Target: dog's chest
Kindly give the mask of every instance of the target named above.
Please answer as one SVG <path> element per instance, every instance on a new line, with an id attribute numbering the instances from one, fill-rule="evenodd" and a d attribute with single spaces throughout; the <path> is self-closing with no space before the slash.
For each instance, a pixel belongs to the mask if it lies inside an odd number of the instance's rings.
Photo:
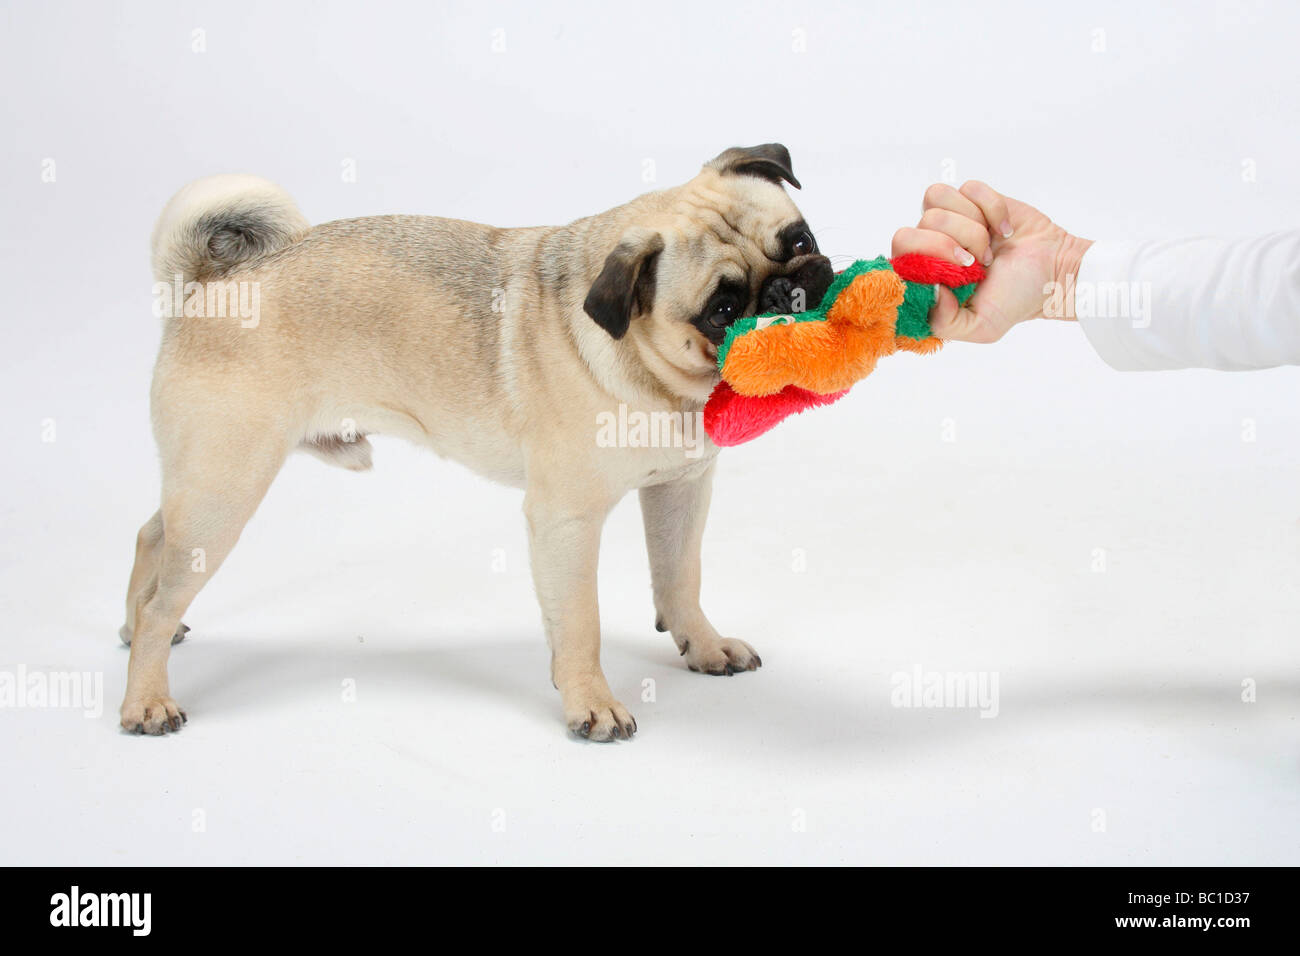
<path id="1" fill-rule="evenodd" d="M 596 435 L 597 457 L 608 460 L 607 469 L 617 471 L 629 486 L 636 487 L 695 476 L 706 470 L 719 451 L 705 433 L 702 416 L 697 412 L 662 409 L 640 410 L 621 404 L 614 410 L 604 410 L 596 415 Z"/>
<path id="2" fill-rule="evenodd" d="M 628 487 L 637 488 L 698 477 L 708 470 L 717 457 L 718 449 L 710 443 L 689 457 L 686 449 L 642 449 L 625 451 L 626 458 L 623 466 Z"/>

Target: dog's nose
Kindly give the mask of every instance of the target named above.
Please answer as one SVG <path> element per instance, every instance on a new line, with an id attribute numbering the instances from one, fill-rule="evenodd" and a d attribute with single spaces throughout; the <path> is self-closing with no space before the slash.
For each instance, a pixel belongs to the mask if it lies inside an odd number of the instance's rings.
<path id="1" fill-rule="evenodd" d="M 769 277 L 761 287 L 758 307 L 760 313 L 790 313 L 806 311 L 816 308 L 833 280 L 834 274 L 829 259 L 823 256 L 814 256 L 792 273 L 786 275 Z"/>

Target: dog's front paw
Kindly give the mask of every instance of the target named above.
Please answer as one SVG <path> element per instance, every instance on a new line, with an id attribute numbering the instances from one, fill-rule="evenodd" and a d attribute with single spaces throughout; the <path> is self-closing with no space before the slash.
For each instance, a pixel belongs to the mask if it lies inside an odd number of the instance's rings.
<path id="1" fill-rule="evenodd" d="M 596 696 L 589 698 L 584 697 L 565 703 L 565 712 L 568 729 L 574 734 L 585 739 L 604 742 L 620 739 L 630 739 L 638 729 L 635 719 L 622 704 L 612 697 Z"/>
<path id="2" fill-rule="evenodd" d="M 738 672 L 755 670 L 762 666 L 762 660 L 752 646 L 741 640 L 730 638 L 688 638 L 681 652 L 690 670 L 717 676 L 730 676 Z"/>
<path id="3" fill-rule="evenodd" d="M 179 731 L 188 718 L 175 700 L 167 696 L 145 696 L 135 699 L 128 699 L 123 703 L 120 713 L 121 727 L 128 732 L 138 734 L 163 735 L 169 731 L 174 732 Z"/>

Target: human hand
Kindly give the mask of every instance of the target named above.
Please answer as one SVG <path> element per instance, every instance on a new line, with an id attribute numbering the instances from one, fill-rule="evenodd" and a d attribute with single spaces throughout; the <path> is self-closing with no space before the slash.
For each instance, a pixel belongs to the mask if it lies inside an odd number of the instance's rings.
<path id="1" fill-rule="evenodd" d="M 984 183 L 970 180 L 959 189 L 943 184 L 933 184 L 924 193 L 923 214 L 917 226 L 900 229 L 893 237 L 892 256 L 918 252 L 966 266 L 979 259 L 987 268 L 987 276 L 964 308 L 947 288 L 941 288 L 930 318 L 932 330 L 941 338 L 983 343 L 998 341 L 1013 325 L 1035 317 L 1073 318 L 1073 287 L 1083 255 L 1093 243 L 1074 237 L 1033 207 L 1000 194 Z"/>

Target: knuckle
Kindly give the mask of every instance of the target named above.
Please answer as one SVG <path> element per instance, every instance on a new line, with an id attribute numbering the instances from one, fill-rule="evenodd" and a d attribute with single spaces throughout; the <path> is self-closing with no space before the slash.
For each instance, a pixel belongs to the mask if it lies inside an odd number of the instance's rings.
<path id="1" fill-rule="evenodd" d="M 947 190 L 951 188 L 944 183 L 934 183 L 925 190 L 923 198 L 926 204 L 936 204 L 942 201 L 947 194 Z"/>
<path id="2" fill-rule="evenodd" d="M 957 229 L 960 223 L 960 217 L 946 210 L 937 208 L 928 210 L 922 215 L 921 225 L 936 232 L 950 234 Z"/>

